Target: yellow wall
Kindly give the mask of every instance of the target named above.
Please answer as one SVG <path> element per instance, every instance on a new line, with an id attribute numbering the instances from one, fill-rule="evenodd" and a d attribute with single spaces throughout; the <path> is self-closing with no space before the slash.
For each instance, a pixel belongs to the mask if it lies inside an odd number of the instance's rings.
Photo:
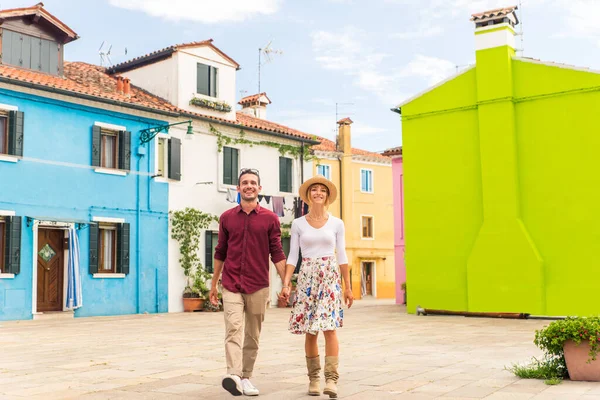
<path id="1" fill-rule="evenodd" d="M 320 158 L 314 164 L 313 175 L 317 170 L 317 165 L 330 165 L 331 179 L 339 190 L 338 198 L 329 208 L 330 213 L 337 217 L 341 217 L 340 201 L 342 201 L 347 214 L 344 220 L 346 231 L 346 249 L 352 273 L 351 277 L 353 292 L 356 299 L 361 299 L 361 261 L 372 261 L 375 265 L 375 280 L 376 286 L 375 293 L 377 298 L 395 298 L 394 224 L 392 181 L 392 164 L 382 164 L 362 161 L 355 156 L 347 158 L 345 165 L 349 172 L 343 171 L 344 184 L 340 185 L 340 160 L 336 159 Z M 362 168 L 373 170 L 373 193 L 361 193 L 360 179 Z M 374 239 L 362 239 L 362 215 L 373 216 Z"/>

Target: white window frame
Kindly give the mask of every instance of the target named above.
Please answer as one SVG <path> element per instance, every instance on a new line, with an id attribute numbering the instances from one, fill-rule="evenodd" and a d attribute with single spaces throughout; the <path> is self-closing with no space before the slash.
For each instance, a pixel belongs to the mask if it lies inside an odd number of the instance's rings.
<path id="1" fill-rule="evenodd" d="M 16 163 L 22 158 L 17 156 L 6 154 L 0 154 L 0 161 L 8 162 L 12 163 Z M 18 107 L 13 105 L 5 104 L 0 103 L 0 110 L 8 112 L 11 111 L 18 111 Z M 7 119 L 7 130 L 8 128 L 8 117 Z"/>
<path id="2" fill-rule="evenodd" d="M 360 187 L 361 193 L 365 193 L 372 194 L 374 193 L 374 176 L 373 169 L 361 168 L 360 171 Z M 362 182 L 363 171 L 370 172 L 371 189 L 372 190 L 368 191 L 363 190 L 363 184 L 362 186 L 363 180 Z"/>
<path id="3" fill-rule="evenodd" d="M 121 224 L 126 222 L 125 218 L 107 217 L 93 216 L 92 219 L 93 222 L 116 224 Z M 91 276 L 95 279 L 110 279 L 119 278 L 124 279 L 127 275 L 120 273 L 96 273 Z"/>
<path id="4" fill-rule="evenodd" d="M 210 63 L 196 61 L 196 72 L 195 77 L 196 75 L 195 85 L 194 89 L 195 97 L 202 98 L 215 101 L 213 100 L 219 99 L 220 91 L 220 74 L 218 71 L 222 68 L 219 66 L 215 66 Z M 216 87 L 215 90 L 216 96 L 212 96 L 203 94 L 197 92 L 198 82 L 197 64 L 202 64 L 208 66 L 208 67 L 217 69 L 217 74 L 215 83 Z"/>
<path id="5" fill-rule="evenodd" d="M 368 240 L 370 241 L 375 240 L 375 219 L 373 215 L 361 214 L 360 217 L 360 224 L 361 240 Z M 367 217 L 371 218 L 372 224 L 372 228 L 371 226 L 372 232 L 372 237 L 364 237 L 363 234 L 363 227 L 364 229 L 363 221 L 363 217 Z"/>
<path id="6" fill-rule="evenodd" d="M 322 167 L 324 171 L 328 172 L 325 174 L 321 174 L 319 175 L 323 175 L 326 179 L 331 180 L 331 166 L 327 164 L 317 164 L 317 174 L 319 174 L 319 167 Z"/>
<path id="7" fill-rule="evenodd" d="M 155 155 L 154 179 L 157 182 L 169 183 L 168 174 L 168 141 L 170 140 L 170 136 L 168 134 L 160 133 L 154 138 L 156 139 L 154 145 L 155 151 Z M 159 157 L 163 157 L 164 167 L 163 175 L 159 175 Z M 159 140 L 161 139 L 165 140 L 166 145 L 163 149 L 163 155 L 159 154 Z"/>

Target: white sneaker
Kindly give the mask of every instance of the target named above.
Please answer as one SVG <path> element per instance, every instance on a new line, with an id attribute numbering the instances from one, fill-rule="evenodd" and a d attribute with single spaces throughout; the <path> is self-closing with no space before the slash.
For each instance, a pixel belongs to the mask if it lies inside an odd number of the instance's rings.
<path id="1" fill-rule="evenodd" d="M 242 382 L 239 376 L 235 375 L 226 375 L 222 381 L 222 387 L 234 396 L 241 396 L 243 393 Z"/>
<path id="2" fill-rule="evenodd" d="M 259 394 L 259 390 L 255 387 L 253 385 L 250 381 L 249 379 L 242 379 L 241 383 L 242 385 L 243 390 L 243 394 L 247 396 L 258 396 Z"/>

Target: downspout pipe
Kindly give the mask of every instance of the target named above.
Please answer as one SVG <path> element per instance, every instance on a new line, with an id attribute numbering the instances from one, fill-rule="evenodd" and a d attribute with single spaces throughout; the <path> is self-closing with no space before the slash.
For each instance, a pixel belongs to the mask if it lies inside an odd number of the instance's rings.
<path id="1" fill-rule="evenodd" d="M 305 146 L 304 142 L 301 142 L 300 162 L 300 183 L 301 185 L 304 181 L 304 152 Z"/>
<path id="2" fill-rule="evenodd" d="M 136 189 L 136 278 L 137 276 L 136 288 L 137 294 L 136 292 L 137 303 L 136 308 L 138 315 L 141 311 L 141 245 L 140 234 L 141 210 L 140 179 L 140 175 L 139 173 L 135 175 L 137 180 Z M 139 172 L 141 167 L 141 160 L 143 156 L 143 151 L 138 151 L 142 149 L 138 149 L 137 160 L 137 171 Z"/>

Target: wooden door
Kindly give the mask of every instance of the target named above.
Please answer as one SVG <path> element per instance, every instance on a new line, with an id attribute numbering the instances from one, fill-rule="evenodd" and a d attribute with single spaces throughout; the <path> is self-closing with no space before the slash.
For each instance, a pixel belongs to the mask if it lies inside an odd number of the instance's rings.
<path id="1" fill-rule="evenodd" d="M 364 264 L 366 279 L 366 294 L 367 296 L 371 296 L 373 295 L 372 280 L 372 264 L 373 263 L 369 262 Z"/>
<path id="2" fill-rule="evenodd" d="M 64 231 L 55 229 L 38 229 L 37 286 L 37 312 L 52 311 L 63 311 L 63 293 L 64 257 Z"/>

